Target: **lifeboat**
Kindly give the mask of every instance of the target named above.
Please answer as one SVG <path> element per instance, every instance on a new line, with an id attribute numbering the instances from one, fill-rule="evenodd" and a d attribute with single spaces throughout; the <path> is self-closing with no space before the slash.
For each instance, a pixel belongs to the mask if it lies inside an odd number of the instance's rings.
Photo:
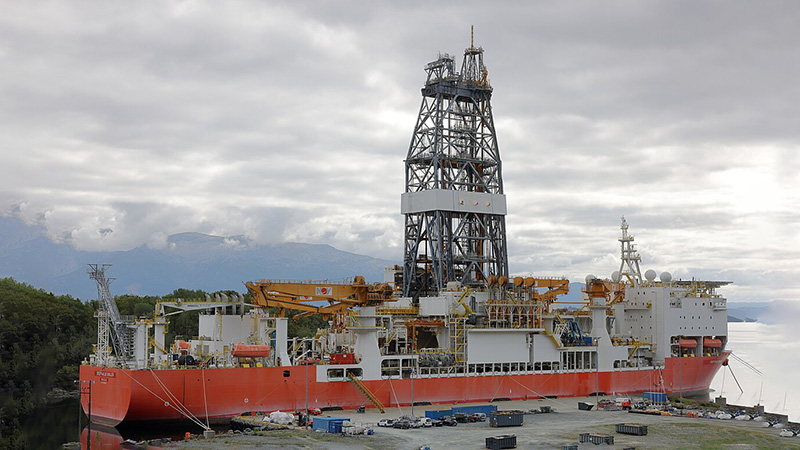
<path id="1" fill-rule="evenodd" d="M 270 354 L 270 347 L 266 345 L 251 345 L 240 343 L 234 345 L 231 355 L 235 357 L 243 357 L 247 358 L 258 357 L 268 357 Z"/>
<path id="2" fill-rule="evenodd" d="M 694 339 L 679 339 L 678 342 L 680 348 L 687 349 L 692 348 L 696 348 L 698 342 Z"/>
<path id="3" fill-rule="evenodd" d="M 703 346 L 706 348 L 721 348 L 722 346 L 722 341 L 719 339 L 708 338 L 704 338 L 703 341 Z"/>

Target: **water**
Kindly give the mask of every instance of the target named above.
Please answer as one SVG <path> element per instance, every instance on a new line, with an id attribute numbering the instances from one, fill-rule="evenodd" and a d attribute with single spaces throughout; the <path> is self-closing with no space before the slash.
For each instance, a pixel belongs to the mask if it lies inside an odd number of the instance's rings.
<path id="1" fill-rule="evenodd" d="M 55 405 L 51 405 L 37 408 L 31 416 L 21 422 L 21 427 L 27 441 L 27 449 L 54 449 L 59 448 L 63 442 L 77 441 L 79 430 L 78 426 L 79 408 L 78 400 L 76 399 Z"/>
<path id="2" fill-rule="evenodd" d="M 734 358 L 729 358 L 729 366 L 742 388 L 742 393 L 728 368 L 723 367 L 712 382 L 712 399 L 718 395 L 726 397 L 729 404 L 745 405 L 749 406 L 759 404 L 765 406 L 765 411 L 782 414 L 787 414 L 792 421 L 800 421 L 800 389 L 796 378 L 800 371 L 800 341 L 794 320 L 786 323 L 767 324 L 758 322 L 746 323 L 729 323 L 729 343 L 727 348 L 760 371 L 761 375 L 750 369 Z"/>
<path id="3" fill-rule="evenodd" d="M 33 450 L 38 449 L 53 449 L 60 448 L 62 443 L 78 441 L 80 434 L 85 448 L 86 435 L 88 434 L 86 417 L 79 409 L 78 399 L 66 401 L 57 405 L 44 406 L 35 410 L 31 417 L 21 423 L 22 429 L 27 441 L 26 448 Z M 161 425 L 157 424 L 121 426 L 115 429 L 92 424 L 92 440 L 96 445 L 92 448 L 117 448 L 120 441 L 127 439 L 132 439 L 136 441 L 169 437 L 174 440 L 181 440 L 186 432 L 194 434 L 202 433 L 203 429 L 190 423 Z M 212 426 L 218 433 L 227 431 L 228 425 Z M 77 422 L 80 413 L 81 423 Z M 112 447 L 103 447 L 107 445 Z"/>

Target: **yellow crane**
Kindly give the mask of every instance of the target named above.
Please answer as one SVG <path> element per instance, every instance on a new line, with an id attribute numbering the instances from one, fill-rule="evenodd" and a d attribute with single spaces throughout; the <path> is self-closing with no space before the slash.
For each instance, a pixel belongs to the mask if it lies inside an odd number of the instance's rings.
<path id="1" fill-rule="evenodd" d="M 367 284 L 363 276 L 357 276 L 350 282 L 275 280 L 268 279 L 246 282 L 245 285 L 253 298 L 253 304 L 264 308 L 275 307 L 279 309 L 279 315 L 283 318 L 286 309 L 302 312 L 298 314 L 292 318 L 296 321 L 302 317 L 318 314 L 327 321 L 331 316 L 344 314 L 349 309 L 356 306 L 377 306 L 392 298 L 394 291 L 392 287 L 386 283 Z M 328 304 L 319 305 L 322 300 Z"/>

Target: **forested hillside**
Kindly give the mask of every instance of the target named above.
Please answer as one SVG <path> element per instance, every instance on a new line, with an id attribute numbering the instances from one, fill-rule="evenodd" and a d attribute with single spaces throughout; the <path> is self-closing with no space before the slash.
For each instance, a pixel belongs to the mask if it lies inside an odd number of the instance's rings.
<path id="1" fill-rule="evenodd" d="M 34 411 L 36 407 L 44 403 L 45 396 L 55 387 L 71 390 L 76 389 L 73 381 L 77 379 L 79 364 L 90 352 L 96 336 L 96 323 L 93 317 L 97 303 L 86 303 L 68 296 L 57 296 L 7 278 L 0 280 L 0 448 L 26 448 L 26 440 L 20 425 L 23 419 Z"/>

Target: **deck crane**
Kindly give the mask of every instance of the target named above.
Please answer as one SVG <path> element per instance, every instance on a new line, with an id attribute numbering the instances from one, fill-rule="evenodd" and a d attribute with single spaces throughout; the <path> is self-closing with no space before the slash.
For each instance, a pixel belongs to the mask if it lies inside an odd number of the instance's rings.
<path id="1" fill-rule="evenodd" d="M 297 281 L 264 279 L 244 283 L 253 298 L 253 304 L 264 308 L 275 307 L 279 309 L 279 315 L 283 318 L 286 309 L 302 312 L 292 318 L 296 321 L 303 317 L 318 314 L 325 320 L 341 315 L 353 307 L 362 306 L 378 306 L 391 299 L 395 292 L 391 285 L 384 283 L 367 284 L 363 276 L 355 276 L 352 281 L 338 282 L 326 281 Z M 320 306 L 319 302 L 328 302 Z"/>

